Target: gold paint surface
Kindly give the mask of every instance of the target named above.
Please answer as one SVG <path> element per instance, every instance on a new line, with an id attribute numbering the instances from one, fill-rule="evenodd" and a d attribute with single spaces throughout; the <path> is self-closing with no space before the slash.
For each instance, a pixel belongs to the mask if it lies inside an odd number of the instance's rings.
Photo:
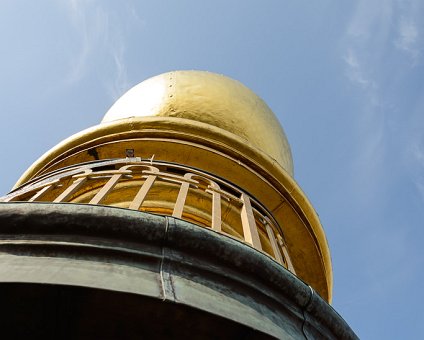
<path id="1" fill-rule="evenodd" d="M 222 75 L 201 71 L 176 71 L 162 74 L 146 80 L 132 88 L 119 99 L 115 103 L 106 114 L 102 122 L 109 122 L 125 118 L 136 117 L 153 117 L 151 116 L 182 118 L 208 124 L 234 134 L 255 146 L 277 161 L 289 174 L 293 176 L 293 165 L 290 147 L 285 134 L 277 118 L 264 101 L 244 85 L 237 81 Z"/>
<path id="2" fill-rule="evenodd" d="M 90 161 L 123 158 L 127 149 L 133 149 L 137 157 L 180 164 L 203 170 L 226 180 L 243 189 L 267 208 L 284 231 L 285 240 L 297 276 L 312 286 L 324 299 L 331 301 L 333 279 L 330 254 L 325 234 L 318 217 L 310 202 L 292 177 L 292 164 L 290 150 L 284 133 L 274 115 L 259 98 L 241 84 L 228 78 L 203 72 L 182 71 L 163 75 L 147 80 L 131 90 L 109 110 L 101 124 L 80 132 L 63 141 L 43 155 L 21 177 L 15 187 L 27 185 L 44 177 L 49 178 L 53 172 L 60 172 L 63 168 Z M 166 214 L 172 213 L 175 192 L 167 197 L 160 196 L 168 190 L 162 186 L 158 192 L 152 191 L 146 199 L 146 210 Z M 200 225 L 210 223 L 210 218 L 203 212 L 211 210 L 204 196 L 195 195 L 188 199 L 189 206 L 204 206 L 203 210 L 187 210 L 184 217 Z M 125 186 L 118 186 L 105 203 L 126 208 L 136 191 L 129 183 Z M 223 221 L 223 232 L 233 235 L 241 233 L 241 225 L 231 207 L 222 204 L 221 210 L 229 219 Z M 75 196 L 74 201 L 88 203 L 100 188 L 94 187 L 85 192 Z M 265 243 L 266 235 L 260 232 L 259 237 L 263 247 L 269 251 L 270 245 Z M 198 201 L 192 205 L 190 199 Z"/>

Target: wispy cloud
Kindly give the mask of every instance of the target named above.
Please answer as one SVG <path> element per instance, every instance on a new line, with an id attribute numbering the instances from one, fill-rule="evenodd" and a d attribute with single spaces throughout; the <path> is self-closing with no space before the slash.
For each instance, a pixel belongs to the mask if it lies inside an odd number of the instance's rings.
<path id="1" fill-rule="evenodd" d="M 79 47 L 77 53 L 73 54 L 70 62 L 71 64 L 68 75 L 65 79 L 68 83 L 73 83 L 82 79 L 87 73 L 89 66 L 90 59 L 95 51 L 101 46 L 104 41 L 108 39 L 108 29 L 109 19 L 107 14 L 92 1 L 72 0 L 68 2 L 68 14 L 78 37 Z"/>
<path id="2" fill-rule="evenodd" d="M 374 80 L 371 79 L 364 69 L 360 62 L 356 53 L 353 49 L 349 49 L 343 57 L 347 67 L 346 72 L 349 79 L 353 84 L 357 85 L 364 90 L 375 89 L 377 86 Z"/>
<path id="3" fill-rule="evenodd" d="M 347 26 L 346 35 L 351 39 L 367 41 L 376 37 L 381 41 L 387 33 L 387 29 L 393 15 L 393 0 L 385 0 L 383 6 L 380 0 L 359 0 L 350 21 Z"/>
<path id="4" fill-rule="evenodd" d="M 367 230 L 367 237 L 376 237 L 357 252 L 369 257 L 372 249 L 378 254 L 374 263 L 368 262 L 366 267 L 370 272 L 367 292 L 375 297 L 376 291 L 383 292 L 382 297 L 387 297 L 387 287 L 396 288 L 413 276 L 414 270 L 419 267 L 417 263 L 408 262 L 408 247 L 410 226 L 398 226 L 388 216 L 397 216 L 388 208 L 393 206 L 394 197 L 399 197 L 399 187 L 408 187 L 408 172 L 416 189 L 424 201 L 424 122 L 423 118 L 424 100 L 420 105 L 418 98 L 411 105 L 405 96 L 405 86 L 411 87 L 414 93 L 418 93 L 414 85 L 409 83 L 411 61 L 418 64 L 420 57 L 420 26 L 417 22 L 416 6 L 420 0 L 405 1 L 401 6 L 400 1 L 390 0 L 385 1 L 369 0 L 360 0 L 348 24 L 341 44 L 342 48 L 341 56 L 347 81 L 353 88 L 352 95 L 358 108 L 352 127 L 356 136 L 354 153 L 352 157 L 350 181 L 351 185 L 349 189 L 355 196 L 354 204 L 367 217 L 362 220 L 365 226 L 372 227 L 372 231 Z M 382 267 L 380 262 L 387 257 L 393 257 L 399 265 L 398 276 L 388 267 Z M 356 296 L 365 295 L 362 287 Z M 407 158 L 408 164 L 400 164 Z M 409 196 L 400 199 L 411 199 Z M 408 204 L 403 202 L 398 205 Z"/>
<path id="5" fill-rule="evenodd" d="M 420 143 L 420 140 L 416 139 L 410 144 L 409 151 L 409 159 L 411 162 L 410 167 L 411 165 L 411 179 L 422 199 L 424 202 L 424 143 Z"/>
<path id="6" fill-rule="evenodd" d="M 113 58 L 115 66 L 115 75 L 114 82 L 109 85 L 109 92 L 112 96 L 113 100 L 119 98 L 122 93 L 130 87 L 130 82 L 129 84 L 127 69 L 124 58 L 124 44 L 121 43 L 112 53 Z"/>
<path id="7" fill-rule="evenodd" d="M 386 152 L 385 114 L 382 108 L 385 100 L 381 96 L 379 77 L 375 60 L 381 55 L 388 40 L 388 32 L 390 28 L 390 22 L 392 15 L 392 8 L 390 2 L 382 9 L 377 0 L 360 0 L 351 18 L 347 25 L 342 44 L 342 56 L 345 74 L 350 84 L 354 86 L 357 90 L 353 92 L 358 102 L 358 111 L 355 118 L 355 123 L 352 127 L 357 137 L 356 144 L 356 152 L 352 156 L 351 170 L 352 174 L 352 191 L 358 198 L 358 203 L 366 206 L 381 193 L 381 172 Z M 374 201 L 374 206 L 378 203 Z"/>
<path id="8" fill-rule="evenodd" d="M 130 87 L 125 59 L 125 37 L 127 26 L 118 24 L 119 20 L 116 13 L 101 1 L 70 0 L 67 4 L 67 11 L 75 33 L 78 38 L 78 51 L 71 57 L 69 74 L 65 77 L 65 82 L 69 84 L 74 84 L 82 79 L 98 65 L 99 61 L 109 65 L 113 65 L 114 69 L 112 76 L 104 85 L 113 99 L 118 98 L 124 91 Z M 128 11 L 129 17 L 140 23 L 141 19 L 135 15 L 135 10 L 126 6 L 121 6 L 122 10 Z"/>
<path id="9" fill-rule="evenodd" d="M 419 0 L 400 1 L 390 0 L 359 0 L 351 17 L 347 24 L 342 43 L 342 58 L 347 79 L 358 91 L 354 92 L 360 109 L 357 115 L 355 130 L 357 134 L 357 155 L 353 158 L 355 173 L 363 178 L 369 178 L 371 183 L 384 180 L 384 176 L 388 176 L 386 171 L 389 160 L 384 158 L 388 156 L 388 145 L 390 132 L 388 126 L 395 124 L 398 119 L 402 121 L 401 117 L 395 116 L 391 110 L 392 99 L 386 95 L 388 89 L 398 86 L 398 84 L 388 82 L 401 78 L 397 76 L 406 71 L 400 67 L 406 64 L 395 50 L 400 50 L 406 53 L 416 63 L 420 56 L 419 44 L 420 40 L 420 32 L 416 18 L 422 7 Z M 367 188 L 369 195 L 372 190 L 377 190 L 378 186 L 374 185 Z M 398 67 L 389 69 L 390 62 Z M 390 115 L 391 123 L 387 122 Z"/>
<path id="10" fill-rule="evenodd" d="M 402 17 L 398 25 L 397 36 L 395 42 L 395 46 L 399 49 L 405 52 L 410 55 L 414 62 L 416 62 L 420 54 L 418 43 L 419 34 L 417 25 L 413 21 L 411 18 Z"/>

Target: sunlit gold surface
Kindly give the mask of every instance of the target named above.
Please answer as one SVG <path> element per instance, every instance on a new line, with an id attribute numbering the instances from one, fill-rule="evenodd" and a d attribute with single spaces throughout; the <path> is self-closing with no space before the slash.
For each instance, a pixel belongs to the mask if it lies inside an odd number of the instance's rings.
<path id="1" fill-rule="evenodd" d="M 103 123 L 71 136 L 47 152 L 24 173 L 14 188 L 29 184 L 41 176 L 48 178 L 50 173 L 66 167 L 95 160 L 123 158 L 127 149 L 134 149 L 136 157 L 180 164 L 202 170 L 224 179 L 241 188 L 267 208 L 284 231 L 286 242 L 297 276 L 309 284 L 324 298 L 331 302 L 332 286 L 332 269 L 329 248 L 319 219 L 308 199 L 293 179 L 291 171 L 292 167 L 290 151 L 284 134 L 274 115 L 258 97 L 252 97 L 251 92 L 240 84 L 225 77 L 204 72 L 181 72 L 184 86 L 172 93 L 165 84 L 175 86 L 166 79 L 172 75 L 178 79 L 173 72 L 142 82 L 142 88 L 151 82 L 153 88 L 151 96 L 147 94 L 148 88 L 139 90 L 147 97 L 141 101 L 137 94 L 136 87 L 115 104 L 106 115 Z M 146 203 L 150 211 L 162 212 L 171 210 L 176 198 L 170 196 L 166 199 L 151 199 Z M 110 197 L 122 197 L 124 201 L 117 200 L 116 204 L 125 207 L 125 200 L 129 201 L 134 190 L 129 187 L 119 187 Z M 173 102 L 166 99 L 170 93 L 185 100 Z M 198 214 L 199 225 L 203 224 L 204 214 Z M 195 220 L 194 211 L 187 211 L 191 220 Z M 200 82 L 199 86 L 189 84 L 190 80 Z M 207 211 L 207 201 L 203 199 L 202 207 Z M 243 103 L 238 104 L 233 101 L 234 97 Z M 231 112 L 238 112 L 232 120 Z M 212 99 L 207 99 L 207 93 L 211 94 Z M 210 77 L 217 80 L 201 80 Z M 134 105 L 134 111 L 128 111 Z M 244 99 L 243 92 L 248 98 Z"/>
<path id="2" fill-rule="evenodd" d="M 205 123 L 217 127 L 234 134 L 252 144 L 276 160 L 289 174 L 293 175 L 293 166 L 290 148 L 283 129 L 274 114 L 262 99 L 241 83 L 222 75 L 200 71 L 176 71 L 162 74 L 144 81 L 131 89 L 116 102 L 105 115 L 103 122 L 108 122 L 119 119 L 133 117 L 146 117 L 153 116 L 182 118 Z"/>

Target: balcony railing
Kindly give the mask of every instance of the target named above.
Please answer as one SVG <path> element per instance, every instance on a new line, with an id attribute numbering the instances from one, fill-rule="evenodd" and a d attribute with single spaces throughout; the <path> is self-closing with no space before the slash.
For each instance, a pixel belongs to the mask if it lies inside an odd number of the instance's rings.
<path id="1" fill-rule="evenodd" d="M 91 162 L 61 169 L 36 178 L 0 199 L 0 202 L 21 201 L 39 201 L 100 204 L 173 216 L 242 240 L 258 250 L 267 254 L 291 271 L 295 273 L 284 239 L 283 231 L 267 209 L 251 196 L 236 186 L 207 172 L 178 164 L 155 161 L 148 161 L 137 158 L 126 158 Z"/>

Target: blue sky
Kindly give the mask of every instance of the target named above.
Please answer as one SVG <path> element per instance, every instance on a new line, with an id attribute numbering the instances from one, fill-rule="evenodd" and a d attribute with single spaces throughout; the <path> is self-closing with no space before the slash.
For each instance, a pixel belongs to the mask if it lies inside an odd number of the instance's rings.
<path id="1" fill-rule="evenodd" d="M 423 300 L 424 182 L 424 6 L 423 0 L 291 1 L 286 0 L 250 1 L 134 1 L 25 1 L 3 0 L 0 5 L 0 91 L 1 111 L 0 156 L 3 161 L 0 176 L 0 193 L 6 193 L 28 166 L 44 152 L 66 137 L 99 122 L 112 103 L 129 88 L 150 76 L 177 69 L 198 69 L 221 73 L 241 81 L 264 99 L 281 120 L 291 145 L 295 164 L 295 178 L 313 203 L 325 228 L 332 253 L 334 272 L 334 306 L 362 339 L 416 338 L 424 333 L 424 314 L 420 308 Z"/>

